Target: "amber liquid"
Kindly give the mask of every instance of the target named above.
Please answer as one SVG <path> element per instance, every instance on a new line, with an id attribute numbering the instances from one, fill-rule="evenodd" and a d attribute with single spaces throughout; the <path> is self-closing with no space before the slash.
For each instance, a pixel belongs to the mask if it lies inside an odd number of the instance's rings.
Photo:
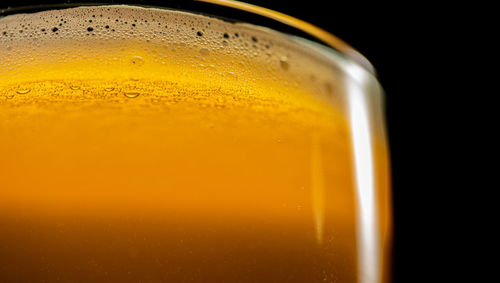
<path id="1" fill-rule="evenodd" d="M 356 212 L 351 144 L 348 123 L 339 104 L 333 104 L 297 84 L 281 85 L 274 80 L 248 80 L 248 71 L 266 73 L 266 66 L 233 64 L 237 58 L 208 49 L 185 46 L 174 51 L 148 47 L 149 42 L 129 40 L 118 43 L 112 40 L 88 45 L 86 49 L 71 42 L 54 39 L 34 51 L 21 45 L 6 52 L 10 65 L 25 64 L 21 74 L 4 69 L 0 76 L 0 282 L 354 282 L 358 279 L 356 229 Z M 182 52 L 194 60 L 209 56 L 220 65 L 204 61 L 195 65 L 178 60 L 158 60 L 157 53 Z M 294 67 L 282 58 L 277 63 L 277 78 Z M 15 55 L 29 53 L 39 61 L 34 67 Z M 386 164 L 384 146 L 377 149 L 378 162 Z M 387 182 L 382 171 L 379 186 L 387 190 Z M 55 36 L 51 24 L 47 28 L 48 36 Z M 7 48 L 8 40 L 5 36 L 0 47 Z M 44 57 L 51 50 L 58 50 L 56 55 Z M 92 54 L 82 59 L 77 56 L 87 52 Z M 72 15 L 63 15 L 68 22 Z"/>

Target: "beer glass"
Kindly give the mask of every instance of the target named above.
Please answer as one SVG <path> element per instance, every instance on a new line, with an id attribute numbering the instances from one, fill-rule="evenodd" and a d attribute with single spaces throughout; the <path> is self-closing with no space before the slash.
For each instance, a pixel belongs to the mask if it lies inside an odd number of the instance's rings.
<path id="1" fill-rule="evenodd" d="M 391 216 L 388 153 L 383 116 L 383 92 L 370 62 L 343 41 L 324 30 L 284 14 L 241 2 L 220 0 L 157 2 L 138 1 L 138 5 L 104 1 L 83 3 L 62 2 L 32 5 L 18 1 L 0 11 L 0 282 L 349 282 L 374 283 L 390 281 Z"/>

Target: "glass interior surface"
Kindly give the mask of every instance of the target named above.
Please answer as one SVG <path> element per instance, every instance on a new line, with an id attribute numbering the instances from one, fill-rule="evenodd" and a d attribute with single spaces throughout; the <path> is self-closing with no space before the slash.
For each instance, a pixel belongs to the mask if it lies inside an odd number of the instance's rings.
<path id="1" fill-rule="evenodd" d="M 146 1 L 115 3 L 51 3 L 29 6 L 21 1 L 11 8 L 0 7 L 0 282 L 337 282 L 390 283 L 391 216 L 388 152 L 383 115 L 383 92 L 368 61 L 346 43 L 323 30 L 283 14 L 240 2 L 220 0 L 174 1 L 161 4 Z"/>

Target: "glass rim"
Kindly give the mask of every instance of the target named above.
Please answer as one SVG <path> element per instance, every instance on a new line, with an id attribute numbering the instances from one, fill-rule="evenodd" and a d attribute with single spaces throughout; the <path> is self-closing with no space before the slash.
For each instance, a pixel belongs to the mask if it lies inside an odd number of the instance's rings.
<path id="1" fill-rule="evenodd" d="M 305 21 L 299 19 L 280 12 L 252 4 L 233 0 L 189 0 L 185 2 L 193 2 L 204 3 L 233 9 L 270 19 L 304 33 L 314 38 L 326 46 L 333 49 L 361 67 L 371 75 L 377 76 L 376 70 L 368 59 L 348 43 L 329 32 Z M 101 1 L 87 2 L 66 2 L 50 4 L 45 4 L 23 5 L 22 0 L 19 5 L 14 7 L 0 8 L 0 16 L 32 10 L 41 9 L 60 8 L 71 8 L 77 6 L 106 5 L 126 5 L 145 6 L 158 8 L 169 8 L 168 0 L 163 7 L 160 4 L 156 5 L 150 5 L 146 2 L 142 3 L 117 3 Z"/>
<path id="2" fill-rule="evenodd" d="M 338 37 L 327 31 L 307 22 L 280 12 L 252 4 L 233 0 L 193 0 L 193 1 L 209 3 L 232 8 L 256 14 L 264 17 L 269 18 L 306 33 L 314 37 L 328 46 L 334 49 L 344 56 L 358 64 L 371 74 L 376 75 L 376 71 L 371 62 L 352 46 Z"/>

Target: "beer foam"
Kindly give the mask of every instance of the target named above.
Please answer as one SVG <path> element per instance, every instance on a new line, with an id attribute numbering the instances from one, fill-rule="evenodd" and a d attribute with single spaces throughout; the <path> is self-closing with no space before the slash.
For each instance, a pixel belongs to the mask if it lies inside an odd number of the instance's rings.
<path id="1" fill-rule="evenodd" d="M 262 27 L 241 23 L 232 23 L 213 17 L 172 10 L 121 5 L 106 6 L 88 6 L 26 14 L 17 14 L 0 18 L 0 49 L 3 59 L 0 63 L 0 77 L 9 77 L 9 81 L 35 79 L 41 80 L 69 76 L 88 79 L 105 77 L 121 70 L 126 70 L 137 75 L 137 79 L 153 74 L 169 79 L 192 79 L 192 70 L 197 70 L 200 79 L 219 80 L 220 84 L 237 84 L 249 88 L 261 86 L 266 88 L 279 83 L 280 89 L 301 88 L 329 102 L 339 98 L 334 95 L 341 92 L 342 85 L 339 81 L 342 75 L 333 62 L 336 55 L 299 39 Z M 71 70 L 57 71 L 55 67 L 51 69 L 46 65 L 76 64 Z M 160 70 L 161 65 L 169 65 L 170 69 Z"/>

